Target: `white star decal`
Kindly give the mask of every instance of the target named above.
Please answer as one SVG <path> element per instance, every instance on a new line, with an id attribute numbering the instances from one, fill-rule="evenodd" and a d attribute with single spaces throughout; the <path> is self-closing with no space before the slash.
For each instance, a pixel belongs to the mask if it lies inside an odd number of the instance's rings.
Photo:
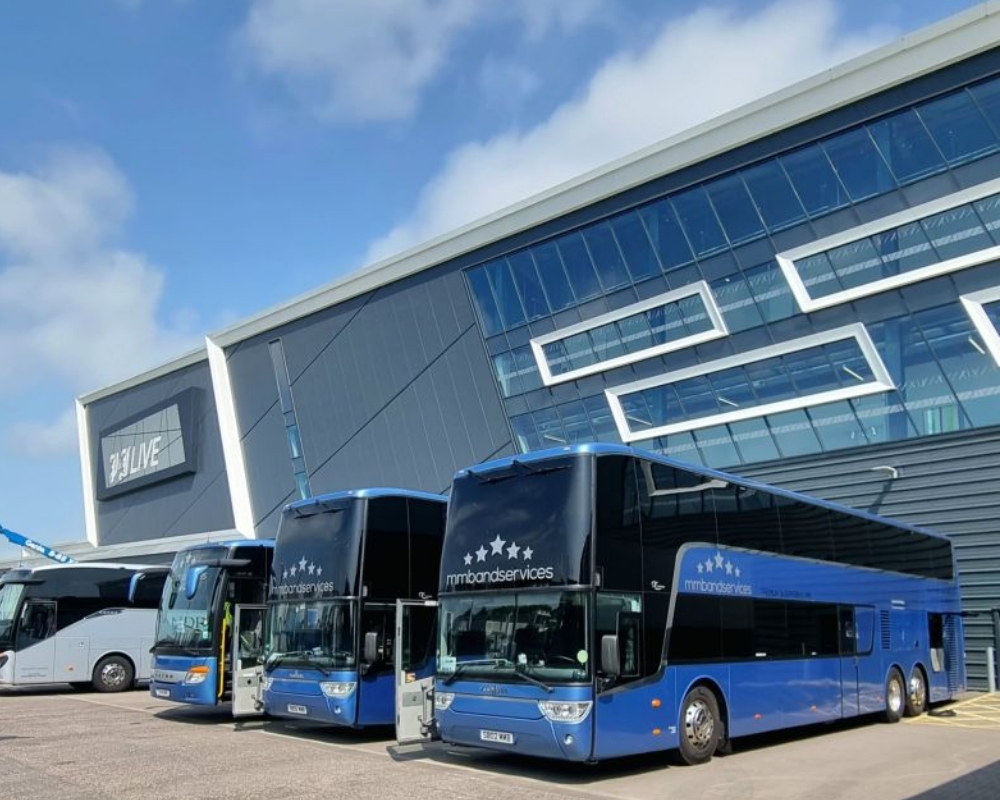
<path id="1" fill-rule="evenodd" d="M 721 553 L 717 552 L 715 559 L 715 566 L 720 569 L 722 568 L 725 560 Z"/>
<path id="2" fill-rule="evenodd" d="M 285 569 L 282 576 L 284 580 L 288 580 L 287 579 L 289 575 L 289 570 Z"/>
<path id="3" fill-rule="evenodd" d="M 731 562 L 727 561 L 725 565 L 726 574 L 728 575 L 732 575 L 733 573 L 733 566 Z"/>
<path id="4" fill-rule="evenodd" d="M 313 575 L 315 571 L 315 564 L 311 563 L 308 566 L 308 571 L 309 575 Z"/>
<path id="5" fill-rule="evenodd" d="M 517 542 L 513 542 L 507 549 L 508 556 L 508 560 L 512 559 L 516 560 L 518 553 L 521 548 L 515 543 Z"/>
<path id="6" fill-rule="evenodd" d="M 714 565 L 711 559 L 707 559 L 704 563 L 706 571 L 710 573 L 713 572 Z"/>
<path id="7" fill-rule="evenodd" d="M 522 551 L 522 556 L 524 560 L 531 560 L 533 555 L 533 550 L 529 547 L 525 547 Z"/>
<path id="8" fill-rule="evenodd" d="M 475 553 L 477 557 L 477 563 L 486 562 L 487 550 L 482 545 Z"/>
<path id="9" fill-rule="evenodd" d="M 738 567 L 734 569 L 735 575 L 735 577 L 739 578 L 741 575 L 741 571 Z"/>
<path id="10" fill-rule="evenodd" d="M 704 565 L 700 562 L 698 562 L 697 567 L 697 571 L 700 575 L 704 572 Z"/>
<path id="11" fill-rule="evenodd" d="M 293 565 L 289 571 L 290 576 L 293 577 L 296 575 L 296 567 L 294 566 Z"/>
<path id="12" fill-rule="evenodd" d="M 489 543 L 492 549 L 490 555 L 502 555 L 503 548 L 506 543 L 506 540 L 501 539 L 499 533 L 494 540 Z"/>
<path id="13" fill-rule="evenodd" d="M 305 557 L 303 556 L 298 563 L 299 567 L 299 572 L 304 572 L 306 568 L 307 561 Z"/>
<path id="14" fill-rule="evenodd" d="M 472 555 L 468 552 L 464 557 L 464 563 L 466 566 L 470 566 L 472 562 Z"/>

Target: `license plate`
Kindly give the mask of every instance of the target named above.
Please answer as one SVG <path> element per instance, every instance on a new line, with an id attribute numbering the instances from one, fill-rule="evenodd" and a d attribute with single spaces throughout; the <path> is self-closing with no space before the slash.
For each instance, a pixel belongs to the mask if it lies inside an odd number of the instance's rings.
<path id="1" fill-rule="evenodd" d="M 305 705 L 289 704 L 288 703 L 287 708 L 288 713 L 300 715 L 308 715 L 308 709 Z"/>
<path id="2" fill-rule="evenodd" d="M 162 698 L 170 698 L 170 691 L 166 689 L 155 689 L 155 696 Z"/>
<path id="3" fill-rule="evenodd" d="M 490 730 L 480 730 L 480 741 L 508 744 L 514 744 L 514 734 L 507 732 L 496 731 Z"/>

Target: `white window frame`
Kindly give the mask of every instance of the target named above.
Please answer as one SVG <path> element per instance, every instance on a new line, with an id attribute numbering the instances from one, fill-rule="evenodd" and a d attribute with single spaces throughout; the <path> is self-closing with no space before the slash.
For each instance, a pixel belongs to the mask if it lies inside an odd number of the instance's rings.
<path id="1" fill-rule="evenodd" d="M 880 279 L 864 285 L 847 289 L 817 298 L 811 296 L 796 267 L 797 261 L 916 221 L 1000 193 L 1000 179 L 995 179 L 978 185 L 812 242 L 776 255 L 776 259 L 802 312 L 806 313 L 833 306 L 971 267 L 1000 258 L 1000 246 L 995 246 L 919 268 L 905 273 Z"/>
<path id="2" fill-rule="evenodd" d="M 1000 333 L 986 314 L 984 304 L 1000 301 L 1000 286 L 997 286 L 963 295 L 959 298 L 975 328 L 982 339 L 984 345 L 996 363 L 1000 367 Z"/>
<path id="3" fill-rule="evenodd" d="M 532 339 L 530 343 L 544 386 L 550 386 L 574 380 L 667 353 L 687 348 L 700 343 L 727 336 L 729 332 L 721 312 L 707 283 L 702 280 L 691 284 L 598 316 Z M 636 352 L 601 361 L 553 376 L 544 352 L 544 346 L 625 318 L 696 295 L 701 298 L 712 327 L 708 330 Z"/>
<path id="4" fill-rule="evenodd" d="M 605 393 L 621 439 L 625 443 L 665 436 L 839 401 L 891 391 L 896 387 L 864 325 L 859 322 L 842 327 L 746 352 L 657 376 L 606 389 Z M 695 419 L 676 422 L 637 431 L 630 428 L 621 400 L 622 396 L 662 386 L 787 354 L 793 353 L 846 339 L 855 339 L 874 375 L 874 379 L 854 386 L 840 388 Z"/>

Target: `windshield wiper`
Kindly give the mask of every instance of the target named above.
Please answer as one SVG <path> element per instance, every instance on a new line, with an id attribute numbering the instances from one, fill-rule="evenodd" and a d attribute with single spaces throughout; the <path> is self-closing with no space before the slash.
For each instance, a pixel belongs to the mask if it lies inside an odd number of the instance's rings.
<path id="1" fill-rule="evenodd" d="M 540 687 L 548 693 L 553 691 L 552 687 L 538 679 L 531 676 L 526 673 L 523 668 L 519 669 L 515 667 L 514 673 L 524 680 Z"/>
<path id="2" fill-rule="evenodd" d="M 490 659 L 484 659 L 465 661 L 459 663 L 451 674 L 443 680 L 443 685 L 449 685 L 456 680 L 459 675 L 467 668 L 473 666 L 514 667 L 513 663 L 506 659 L 500 658 L 494 658 Z"/>
<path id="3" fill-rule="evenodd" d="M 156 648 L 163 647 L 170 647 L 180 651 L 184 655 L 195 657 L 203 655 L 203 653 L 195 651 L 190 648 L 182 646 L 175 640 L 171 639 L 162 639 L 154 642 L 150 650 L 152 653 Z"/>
<path id="4" fill-rule="evenodd" d="M 265 669 L 270 670 L 277 667 L 286 660 L 290 658 L 298 658 L 308 663 L 309 667 L 317 669 L 326 676 L 332 675 L 332 670 L 329 671 L 319 664 L 313 661 L 315 656 L 309 651 L 289 651 L 291 652 L 279 653 L 269 658 L 264 662 Z"/>

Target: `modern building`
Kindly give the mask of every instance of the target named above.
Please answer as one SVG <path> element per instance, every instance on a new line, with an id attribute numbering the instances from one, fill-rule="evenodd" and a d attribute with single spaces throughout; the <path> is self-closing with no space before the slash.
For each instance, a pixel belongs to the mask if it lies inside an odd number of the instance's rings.
<path id="1" fill-rule="evenodd" d="M 257 538 L 275 534 L 281 506 L 300 497 L 370 484 L 446 492 L 456 469 L 499 456 L 571 442 L 620 440 L 946 532 L 957 545 L 967 608 L 968 662 L 972 686 L 985 686 L 985 647 L 994 642 L 990 611 L 1000 601 L 1000 3 L 987 3 L 946 21 L 220 332 L 208 335 L 205 347 L 150 372 L 78 399 L 88 537 L 101 547 L 232 530 Z"/>

